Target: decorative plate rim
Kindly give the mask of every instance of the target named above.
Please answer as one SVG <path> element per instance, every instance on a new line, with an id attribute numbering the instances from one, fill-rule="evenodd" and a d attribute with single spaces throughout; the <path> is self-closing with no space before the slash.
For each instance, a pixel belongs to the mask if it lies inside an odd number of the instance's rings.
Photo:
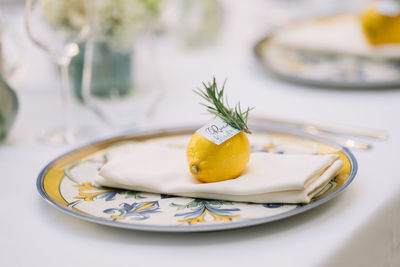
<path id="1" fill-rule="evenodd" d="M 289 134 L 307 137 L 320 141 L 333 146 L 341 150 L 349 159 L 351 166 L 351 171 L 347 179 L 344 184 L 340 186 L 337 190 L 327 196 L 313 202 L 279 214 L 261 218 L 249 219 L 242 221 L 232 222 L 228 224 L 197 225 L 185 226 L 174 225 L 172 226 L 147 225 L 139 224 L 130 224 L 102 219 L 92 216 L 79 213 L 65 207 L 52 200 L 45 190 L 43 184 L 44 177 L 48 170 L 57 162 L 68 155 L 72 154 L 81 149 L 103 143 L 103 142 L 138 136 L 144 136 L 159 133 L 170 133 L 187 131 L 199 128 L 199 125 L 193 126 L 188 126 L 161 128 L 156 127 L 108 138 L 101 139 L 78 147 L 57 157 L 48 163 L 40 172 L 36 181 L 36 186 L 39 193 L 44 200 L 52 206 L 65 213 L 84 220 L 104 225 L 120 228 L 135 230 L 158 232 L 194 232 L 215 231 L 235 229 L 258 225 L 290 217 L 319 206 L 335 197 L 345 189 L 354 179 L 358 169 L 357 160 L 350 150 L 330 140 L 323 137 L 317 136 L 289 126 L 284 126 L 271 123 L 257 122 L 251 122 L 248 124 L 259 129 L 280 131 Z"/>

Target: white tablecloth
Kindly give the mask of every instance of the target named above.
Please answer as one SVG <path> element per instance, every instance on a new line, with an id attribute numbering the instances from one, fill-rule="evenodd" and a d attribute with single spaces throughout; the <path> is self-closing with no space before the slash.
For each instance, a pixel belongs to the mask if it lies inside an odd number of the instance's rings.
<path id="1" fill-rule="evenodd" d="M 24 44 L 25 64 L 14 77 L 13 84 L 17 87 L 20 103 L 18 119 L 8 141 L 0 146 L 1 185 L 0 190 L 0 266 L 7 266 L 185 266 L 216 266 L 222 264 L 229 266 L 255 265 L 260 266 L 295 266 L 299 267 L 328 266 L 400 266 L 400 169 L 399 158 L 400 138 L 400 90 L 340 90 L 305 87 L 279 81 L 265 74 L 251 52 L 252 45 L 264 31 L 255 16 L 236 5 L 226 6 L 226 24 L 220 45 L 223 49 L 200 49 L 194 52 L 177 53 L 171 45 L 169 52 L 160 56 L 160 68 L 163 72 L 165 94 L 150 125 L 165 125 L 205 121 L 205 117 L 200 114 L 203 108 L 196 104 L 199 100 L 190 90 L 215 75 L 220 79 L 228 78 L 227 91 L 233 102 L 241 98 L 242 105 L 255 106 L 254 114 L 297 120 L 329 123 L 388 130 L 390 137 L 389 141 L 373 142 L 374 148 L 369 151 L 353 151 L 359 163 L 359 171 L 353 183 L 339 196 L 326 204 L 304 213 L 284 220 L 244 229 L 217 232 L 185 234 L 157 233 L 125 230 L 98 225 L 69 216 L 51 207 L 38 194 L 35 184 L 38 173 L 52 159 L 74 147 L 45 145 L 37 141 L 36 135 L 40 129 L 55 125 L 59 119 L 57 111 L 57 95 L 53 89 L 54 83 L 48 64 L 37 62 L 45 59 L 43 54 L 28 44 Z M 80 120 L 92 123 L 97 118 L 82 108 Z M 104 131 L 103 136 L 110 134 Z"/>

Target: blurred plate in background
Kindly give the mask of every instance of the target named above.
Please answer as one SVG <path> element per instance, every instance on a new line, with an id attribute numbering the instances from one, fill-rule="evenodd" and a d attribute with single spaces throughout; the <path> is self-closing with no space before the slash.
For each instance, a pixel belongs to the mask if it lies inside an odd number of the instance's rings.
<path id="1" fill-rule="evenodd" d="M 370 88 L 395 87 L 400 86 L 400 45 L 386 45 L 374 47 L 369 45 L 365 39 L 357 15 L 339 15 L 328 17 L 310 19 L 291 23 L 272 32 L 260 40 L 255 46 L 255 53 L 265 67 L 273 74 L 280 78 L 296 83 L 326 87 L 355 88 Z"/>

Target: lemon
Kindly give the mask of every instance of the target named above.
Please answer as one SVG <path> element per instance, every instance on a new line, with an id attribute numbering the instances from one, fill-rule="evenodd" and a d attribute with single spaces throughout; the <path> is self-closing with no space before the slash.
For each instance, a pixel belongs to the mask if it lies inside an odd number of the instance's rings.
<path id="1" fill-rule="evenodd" d="M 190 172 L 199 180 L 203 182 L 217 182 L 238 177 L 242 172 L 248 163 L 250 156 L 250 145 L 246 134 L 242 131 L 219 145 L 217 145 L 207 139 L 196 132 L 192 137 L 186 151 Z"/>
<path id="2" fill-rule="evenodd" d="M 200 103 L 207 107 L 207 111 L 220 119 L 233 128 L 240 130 L 237 134 L 218 145 L 210 141 L 196 132 L 192 137 L 188 145 L 186 153 L 190 172 L 199 180 L 203 182 L 217 182 L 235 178 L 239 176 L 245 168 L 250 158 L 250 145 L 246 133 L 251 133 L 247 125 L 249 111 L 254 108 L 247 108 L 243 112 L 239 103 L 236 104 L 235 108 L 231 108 L 227 103 L 227 99 L 224 95 L 225 81 L 221 89 L 219 90 L 214 76 L 212 82 L 204 83 L 203 81 L 204 90 L 198 89 L 193 91 L 206 100 L 207 104 Z"/>
<path id="3" fill-rule="evenodd" d="M 400 43 L 400 15 L 394 16 L 387 16 L 376 12 L 373 8 L 369 8 L 362 14 L 361 18 L 361 22 L 364 33 L 367 40 L 373 45 L 377 45 L 391 43 Z"/>

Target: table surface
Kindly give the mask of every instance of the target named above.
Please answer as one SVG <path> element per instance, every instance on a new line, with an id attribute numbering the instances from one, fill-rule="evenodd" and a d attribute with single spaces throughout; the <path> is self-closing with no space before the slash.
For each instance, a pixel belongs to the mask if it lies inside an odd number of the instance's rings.
<path id="1" fill-rule="evenodd" d="M 277 80 L 265 73 L 252 54 L 252 46 L 266 30 L 258 24 L 261 17 L 243 10 L 236 5 L 225 6 L 225 18 L 226 24 L 217 48 L 202 48 L 182 51 L 173 45 L 164 47 L 168 52 L 157 55 L 162 76 L 164 95 L 148 125 L 178 125 L 183 123 L 202 122 L 207 119 L 200 114 L 202 109 L 191 89 L 214 75 L 220 79 L 228 78 L 227 89 L 233 102 L 240 99 L 243 105 L 255 106 L 255 115 L 386 130 L 390 133 L 390 140 L 377 142 L 373 141 L 374 149 L 367 151 L 353 151 L 359 163 L 359 171 L 353 183 L 336 198 L 323 205 L 299 215 L 272 223 L 242 229 L 216 232 L 175 234 L 144 232 L 120 229 L 90 223 L 65 214 L 48 205 L 38 194 L 35 184 L 38 173 L 50 161 L 75 146 L 49 146 L 38 141 L 37 134 L 42 128 L 51 127 L 59 122 L 57 84 L 54 78 L 54 71 L 44 55 L 23 38 L 24 64 L 10 81 L 17 90 L 20 102 L 18 118 L 10 137 L 0 148 L 0 168 L 2 172 L 0 192 L 0 209 L 2 216 L 0 223 L 0 266 L 112 266 L 116 265 L 203 266 L 221 263 L 232 266 L 247 264 L 278 266 L 400 266 L 400 168 L 398 153 L 400 145 L 400 127 L 398 119 L 400 112 L 400 89 L 352 90 L 339 90 L 296 85 Z M 81 122 L 94 122 L 98 119 L 84 107 L 76 107 Z M 106 130 L 92 138 L 99 138 L 116 133 Z"/>

